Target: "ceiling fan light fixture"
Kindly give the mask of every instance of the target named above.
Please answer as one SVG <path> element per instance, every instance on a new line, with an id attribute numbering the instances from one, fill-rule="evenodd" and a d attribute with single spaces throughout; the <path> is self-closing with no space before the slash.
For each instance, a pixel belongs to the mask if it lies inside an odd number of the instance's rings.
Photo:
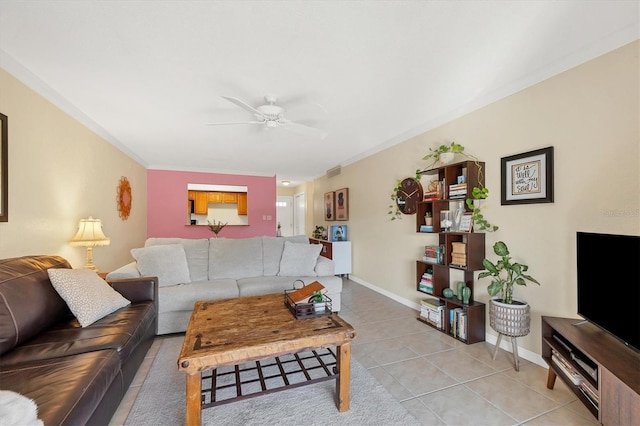
<path id="1" fill-rule="evenodd" d="M 266 127 L 269 128 L 273 128 L 277 127 L 277 121 L 273 120 L 267 120 L 266 123 Z"/>

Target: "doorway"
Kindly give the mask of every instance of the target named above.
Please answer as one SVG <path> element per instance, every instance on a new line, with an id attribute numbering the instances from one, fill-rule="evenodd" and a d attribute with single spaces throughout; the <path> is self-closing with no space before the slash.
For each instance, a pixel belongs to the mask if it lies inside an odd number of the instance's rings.
<path id="1" fill-rule="evenodd" d="M 276 207 L 276 223 L 279 223 L 281 227 L 281 236 L 292 236 L 294 231 L 294 220 L 293 196 L 277 196 Z"/>
<path id="2" fill-rule="evenodd" d="M 294 194 L 294 229 L 295 235 L 305 235 L 306 223 L 306 194 L 304 193 Z"/>

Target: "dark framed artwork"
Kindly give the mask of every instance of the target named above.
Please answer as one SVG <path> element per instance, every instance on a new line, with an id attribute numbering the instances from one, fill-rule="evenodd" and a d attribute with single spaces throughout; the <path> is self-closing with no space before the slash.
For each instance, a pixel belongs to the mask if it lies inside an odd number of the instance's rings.
<path id="1" fill-rule="evenodd" d="M 0 222 L 8 222 L 8 119 L 6 115 L 0 113 Z"/>
<path id="2" fill-rule="evenodd" d="M 348 192 L 348 188 L 344 188 L 335 191 L 336 216 L 336 220 L 341 221 L 345 221 L 349 220 L 349 207 Z"/>
<path id="3" fill-rule="evenodd" d="M 328 192 L 324 194 L 324 201 L 323 205 L 325 217 L 325 221 L 335 221 L 335 192 Z"/>
<path id="4" fill-rule="evenodd" d="M 545 148 L 511 156 L 501 158 L 501 205 L 544 203 L 550 203 L 554 202 L 553 191 L 553 147 Z"/>

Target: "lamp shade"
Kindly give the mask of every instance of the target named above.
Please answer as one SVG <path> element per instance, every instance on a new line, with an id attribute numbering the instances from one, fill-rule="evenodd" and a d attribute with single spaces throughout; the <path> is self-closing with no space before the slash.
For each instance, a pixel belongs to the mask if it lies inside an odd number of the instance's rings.
<path id="1" fill-rule="evenodd" d="M 101 219 L 95 219 L 90 217 L 87 219 L 81 219 L 79 223 L 78 230 L 76 234 L 70 242 L 71 245 L 76 246 L 83 246 L 87 247 L 100 246 L 105 246 L 110 244 L 110 239 L 103 234 Z"/>

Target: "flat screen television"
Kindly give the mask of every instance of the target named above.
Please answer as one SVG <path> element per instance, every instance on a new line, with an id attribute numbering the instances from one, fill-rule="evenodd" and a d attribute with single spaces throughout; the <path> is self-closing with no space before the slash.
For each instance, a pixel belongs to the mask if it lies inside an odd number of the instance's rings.
<path id="1" fill-rule="evenodd" d="M 635 236 L 577 232 L 577 273 L 578 315 L 608 332 L 635 350 L 640 352 L 640 236 Z"/>

